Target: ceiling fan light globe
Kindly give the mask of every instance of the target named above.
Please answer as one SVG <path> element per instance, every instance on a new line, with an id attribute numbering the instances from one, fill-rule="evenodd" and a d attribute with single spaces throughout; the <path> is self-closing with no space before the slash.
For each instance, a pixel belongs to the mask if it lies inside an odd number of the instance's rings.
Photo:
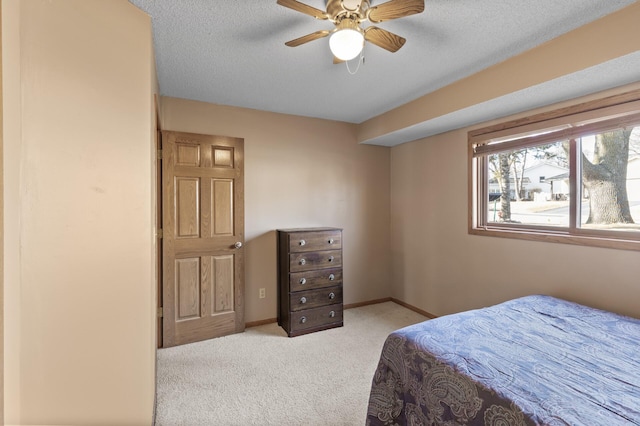
<path id="1" fill-rule="evenodd" d="M 346 61 L 350 60 L 358 56 L 362 50 L 364 45 L 364 37 L 361 32 L 353 29 L 341 29 L 332 34 L 329 41 L 330 49 L 335 57 L 341 60 Z"/>

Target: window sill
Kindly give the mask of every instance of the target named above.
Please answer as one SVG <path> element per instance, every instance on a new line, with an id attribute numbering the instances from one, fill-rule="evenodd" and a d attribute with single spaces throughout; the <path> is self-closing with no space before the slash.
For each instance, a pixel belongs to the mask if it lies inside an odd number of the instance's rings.
<path id="1" fill-rule="evenodd" d="M 515 227 L 492 226 L 490 227 L 473 227 L 469 229 L 469 234 L 483 236 L 505 238 L 552 243 L 558 243 L 602 248 L 640 251 L 640 241 L 633 239 L 616 238 L 609 236 L 605 237 L 589 235 L 580 235 L 570 234 L 566 231 L 562 230 L 554 231 L 546 229 L 542 230 L 519 229 Z"/>

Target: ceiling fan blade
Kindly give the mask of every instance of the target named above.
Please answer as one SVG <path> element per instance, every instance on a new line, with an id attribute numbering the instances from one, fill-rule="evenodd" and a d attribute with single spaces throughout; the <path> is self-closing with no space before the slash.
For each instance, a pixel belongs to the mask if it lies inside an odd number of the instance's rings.
<path id="1" fill-rule="evenodd" d="M 366 27 L 365 34 L 365 40 L 366 40 L 378 46 L 391 52 L 395 52 L 401 48 L 405 43 L 406 39 L 383 29 L 374 26 Z"/>
<path id="2" fill-rule="evenodd" d="M 372 22 L 376 23 L 408 16 L 420 13 L 424 11 L 424 0 L 391 0 L 378 6 L 370 7 L 368 15 L 368 19 Z"/>
<path id="3" fill-rule="evenodd" d="M 307 43 L 311 41 L 325 37 L 330 34 L 331 31 L 327 30 L 321 30 L 301 37 L 287 42 L 284 44 L 290 47 L 296 47 L 303 44 Z"/>
<path id="4" fill-rule="evenodd" d="M 346 62 L 334 56 L 333 57 L 333 64 L 338 64 Z"/>
<path id="5" fill-rule="evenodd" d="M 329 18 L 325 12 L 297 1 L 298 0 L 277 0 L 277 4 L 294 10 L 308 15 L 320 20 L 325 20 Z"/>

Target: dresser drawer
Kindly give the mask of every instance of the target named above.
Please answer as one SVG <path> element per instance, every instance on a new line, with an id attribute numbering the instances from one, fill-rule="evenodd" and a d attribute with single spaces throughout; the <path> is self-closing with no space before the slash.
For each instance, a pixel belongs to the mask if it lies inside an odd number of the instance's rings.
<path id="1" fill-rule="evenodd" d="M 290 294 L 290 311 L 297 311 L 307 309 L 314 308 L 330 304 L 342 303 L 343 299 L 342 288 L 338 286 L 337 286 L 313 290 L 309 290 Z"/>
<path id="2" fill-rule="evenodd" d="M 343 309 L 342 305 L 329 305 L 323 307 L 301 311 L 292 312 L 291 317 L 291 332 L 334 323 L 343 323 Z"/>
<path id="3" fill-rule="evenodd" d="M 297 272 L 322 268 L 338 267 L 342 266 L 342 250 L 329 250 L 326 251 L 294 253 L 290 254 L 290 263 L 289 268 L 290 272 Z"/>
<path id="4" fill-rule="evenodd" d="M 330 269 L 324 269 L 292 273 L 289 276 L 289 288 L 291 292 L 295 292 L 305 290 L 338 285 L 342 285 L 343 274 L 342 273 L 342 268 L 332 268 Z"/>
<path id="5" fill-rule="evenodd" d="M 302 252 L 324 250 L 337 250 L 342 248 L 342 232 L 339 230 L 327 230 L 325 231 L 317 231 L 297 232 L 289 235 L 289 252 Z"/>

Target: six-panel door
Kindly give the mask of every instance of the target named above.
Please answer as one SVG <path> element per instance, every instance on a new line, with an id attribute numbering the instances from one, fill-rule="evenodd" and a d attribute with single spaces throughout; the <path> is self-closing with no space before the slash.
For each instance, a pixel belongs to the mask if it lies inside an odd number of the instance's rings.
<path id="1" fill-rule="evenodd" d="M 244 240 L 243 160 L 243 139 L 174 132 L 163 132 L 163 269 L 164 273 L 163 296 L 163 346 L 167 347 L 244 331 L 243 304 L 243 250 L 241 245 Z"/>

